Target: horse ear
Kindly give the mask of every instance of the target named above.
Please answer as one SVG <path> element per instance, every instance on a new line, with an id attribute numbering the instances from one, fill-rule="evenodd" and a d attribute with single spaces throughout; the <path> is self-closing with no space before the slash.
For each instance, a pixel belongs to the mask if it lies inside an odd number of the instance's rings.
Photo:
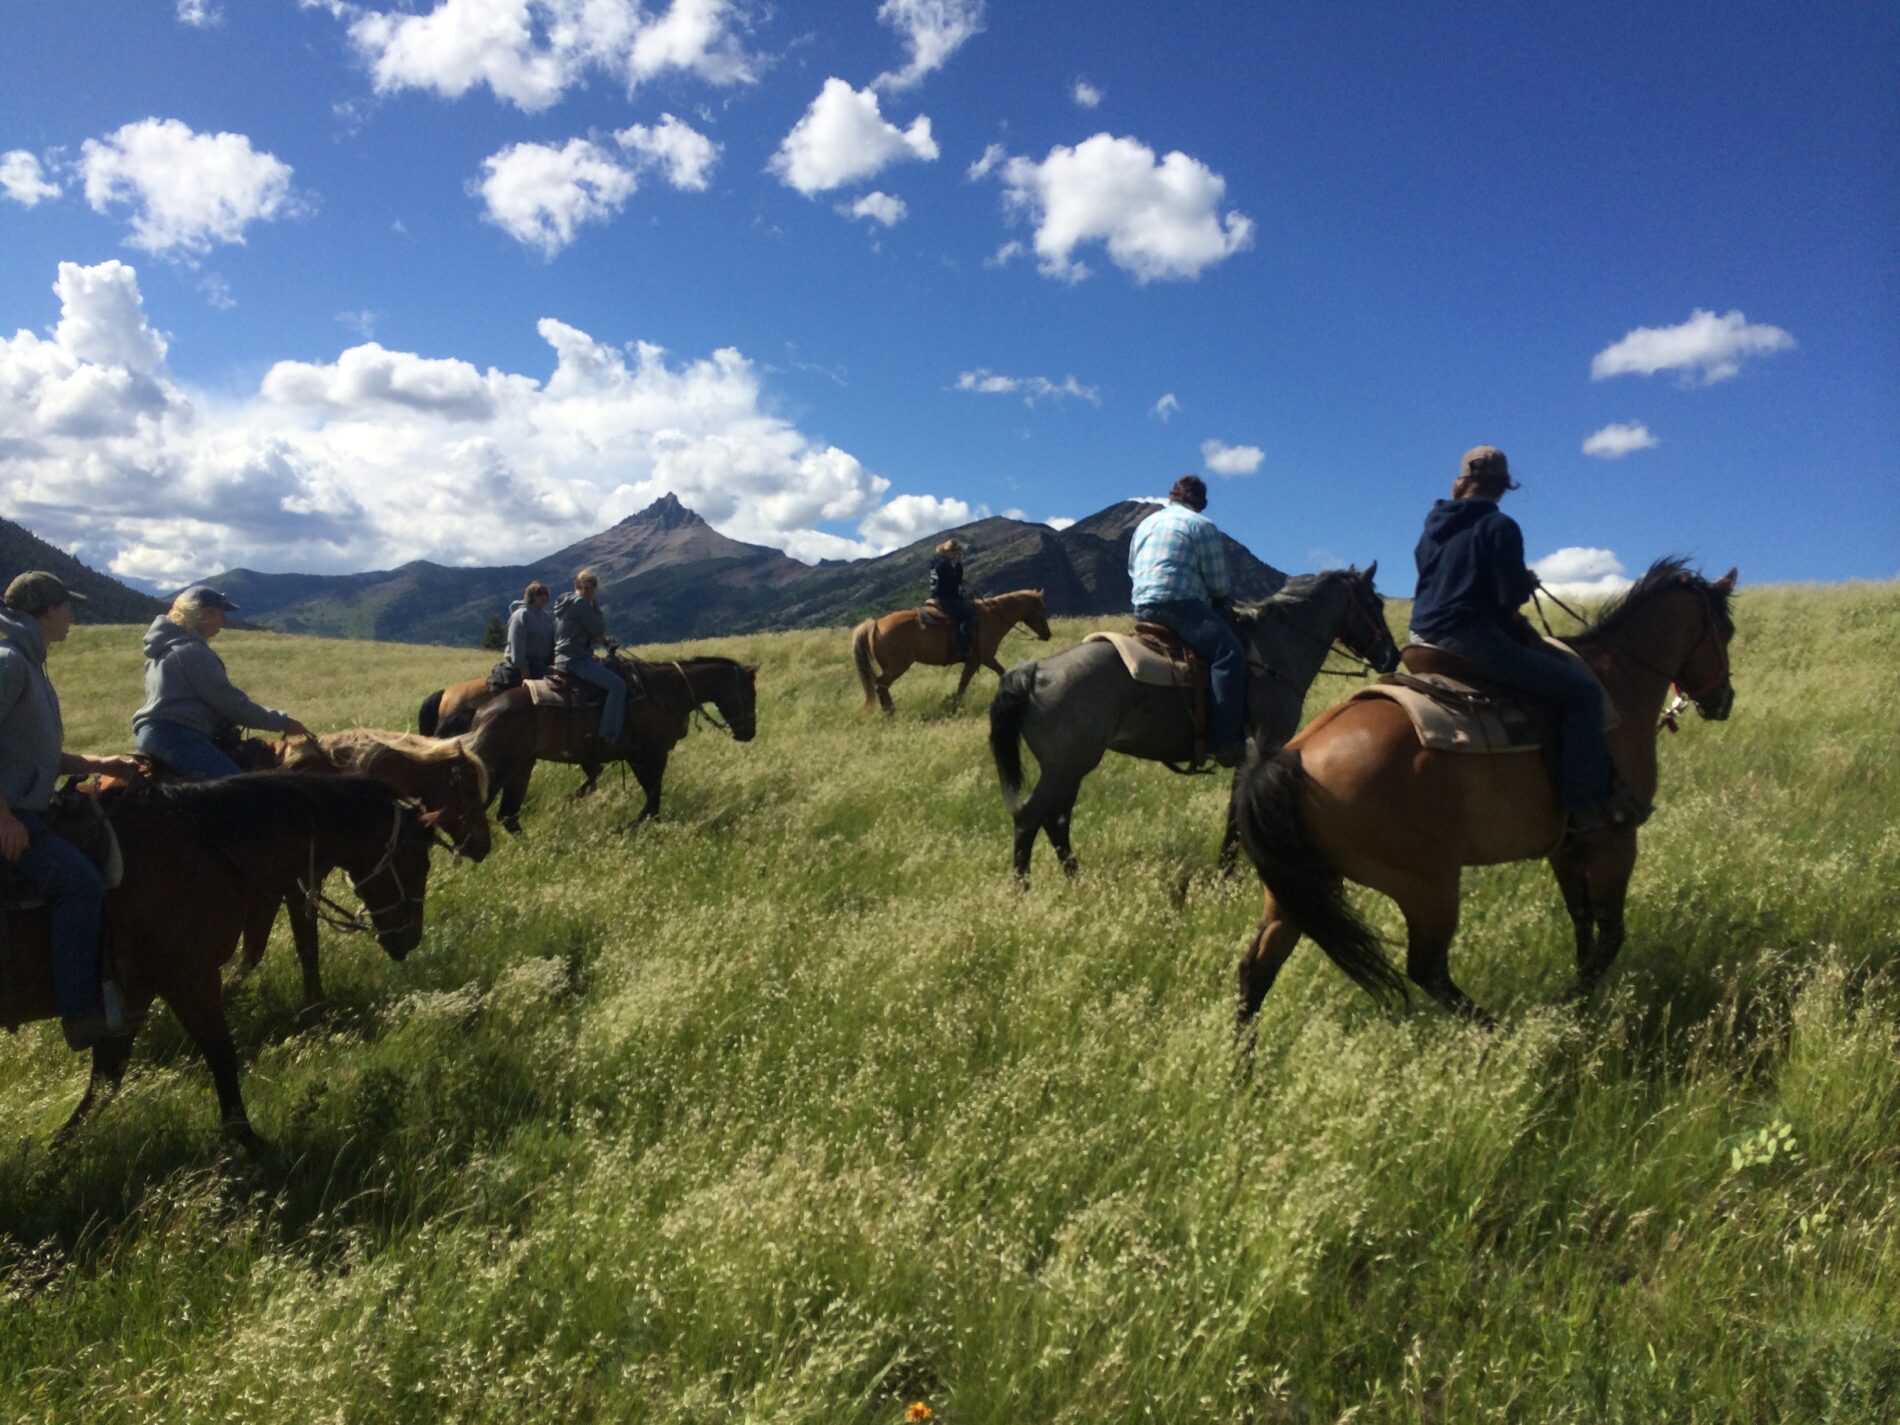
<path id="1" fill-rule="evenodd" d="M 1737 567 L 1732 567 L 1725 575 L 1713 583 L 1712 588 L 1725 595 L 1733 591 L 1738 579 L 1738 571 Z"/>
<path id="2" fill-rule="evenodd" d="M 1378 566 L 1378 561 L 1375 559 L 1364 571 L 1364 580 L 1369 585 L 1372 583 Z"/>

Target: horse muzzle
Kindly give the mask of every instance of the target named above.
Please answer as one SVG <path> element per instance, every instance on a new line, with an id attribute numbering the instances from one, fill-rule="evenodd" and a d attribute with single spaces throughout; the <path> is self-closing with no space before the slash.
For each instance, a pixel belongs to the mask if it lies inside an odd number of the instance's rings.
<path id="1" fill-rule="evenodd" d="M 1694 704 L 1700 716 L 1706 720 L 1715 721 L 1726 721 L 1731 714 L 1735 698 L 1735 692 L 1732 685 L 1726 685 L 1706 702 L 1699 701 Z"/>
<path id="2" fill-rule="evenodd" d="M 423 936 L 422 920 L 419 914 L 413 921 L 398 930 L 389 932 L 376 931 L 376 940 L 393 961 L 401 962 L 406 959 L 407 955 L 419 945 Z"/>

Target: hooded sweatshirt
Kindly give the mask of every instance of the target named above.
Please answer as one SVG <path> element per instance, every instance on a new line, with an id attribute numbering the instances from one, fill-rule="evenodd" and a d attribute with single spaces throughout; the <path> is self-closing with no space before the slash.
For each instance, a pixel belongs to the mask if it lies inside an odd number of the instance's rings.
<path id="1" fill-rule="evenodd" d="M 63 741 L 63 725 L 59 702 L 45 669 L 47 650 L 42 630 L 33 615 L 0 606 L 0 789 L 10 810 L 36 812 L 46 810 L 55 789 Z"/>
<path id="2" fill-rule="evenodd" d="M 516 600 L 511 605 L 506 638 L 505 659 L 529 678 L 545 678 L 553 658 L 556 634 L 556 619 L 546 608 L 536 609 L 525 600 Z"/>
<path id="3" fill-rule="evenodd" d="M 560 667 L 591 659 L 594 644 L 606 639 L 605 617 L 597 606 L 575 592 L 569 592 L 555 602 L 553 612 L 556 627 L 555 664 Z"/>
<path id="4" fill-rule="evenodd" d="M 202 636 L 188 631 L 162 615 L 155 619 L 144 637 L 146 702 L 132 716 L 134 732 L 149 722 L 172 722 L 210 736 L 224 723 L 271 731 L 282 731 L 290 719 L 289 714 L 257 704 L 231 684 L 224 663 Z"/>
<path id="5" fill-rule="evenodd" d="M 1538 584 L 1526 565 L 1521 532 L 1513 520 L 1501 512 L 1495 500 L 1471 499 L 1439 499 L 1428 515 L 1415 553 L 1418 579 L 1411 624 L 1413 634 L 1424 641 L 1474 625 L 1507 629 L 1516 619 L 1521 606 Z"/>

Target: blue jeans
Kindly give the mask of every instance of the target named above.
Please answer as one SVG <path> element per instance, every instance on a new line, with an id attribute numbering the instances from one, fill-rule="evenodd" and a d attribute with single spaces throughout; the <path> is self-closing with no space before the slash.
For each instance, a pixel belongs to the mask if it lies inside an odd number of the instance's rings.
<path id="1" fill-rule="evenodd" d="M 1210 749 L 1218 753 L 1243 743 L 1246 706 L 1246 656 L 1239 638 L 1207 603 L 1197 600 L 1174 600 L 1135 608 L 1136 619 L 1164 624 L 1210 665 Z"/>
<path id="2" fill-rule="evenodd" d="M 135 734 L 136 748 L 175 775 L 199 779 L 216 779 L 239 774 L 239 767 L 204 734 L 181 723 L 160 720 L 144 723 Z"/>
<path id="3" fill-rule="evenodd" d="M 598 735 L 607 742 L 617 740 L 622 733 L 627 695 L 627 686 L 623 678 L 592 657 L 558 664 L 572 676 L 604 690 L 606 697 L 599 716 Z"/>
<path id="4" fill-rule="evenodd" d="M 52 959 L 52 981 L 55 1004 L 62 1018 L 79 1019 L 100 1008 L 99 952 L 105 890 L 100 874 L 78 849 L 50 832 L 41 813 L 15 810 L 14 816 L 29 830 L 29 846 L 13 866 L 20 877 L 36 887 L 49 906 Z"/>
<path id="5" fill-rule="evenodd" d="M 1470 659 L 1494 683 L 1558 705 L 1562 715 L 1559 780 L 1560 799 L 1566 812 L 1587 812 L 1605 809 L 1609 802 L 1612 762 L 1604 730 L 1604 694 L 1600 683 L 1589 673 L 1556 656 L 1521 643 L 1504 630 L 1480 625 L 1431 634 L 1428 642 Z"/>
<path id="6" fill-rule="evenodd" d="M 955 621 L 958 629 L 958 640 L 954 651 L 956 656 L 966 659 L 975 652 L 975 611 L 973 605 L 960 595 L 952 596 L 933 595 L 932 599 L 945 614 Z"/>

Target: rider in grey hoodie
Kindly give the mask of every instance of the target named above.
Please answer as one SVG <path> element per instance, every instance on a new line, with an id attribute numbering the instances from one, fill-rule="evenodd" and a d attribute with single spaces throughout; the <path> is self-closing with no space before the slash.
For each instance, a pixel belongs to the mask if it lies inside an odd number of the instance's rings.
<path id="1" fill-rule="evenodd" d="M 527 586 L 523 599 L 515 601 L 511 606 L 506 636 L 505 659 L 526 678 L 545 678 L 553 662 L 556 638 L 556 618 L 548 609 L 549 591 L 538 579 Z"/>
<path id="2" fill-rule="evenodd" d="M 194 585 L 178 594 L 169 613 L 154 620 L 144 637 L 146 700 L 132 718 L 138 749 L 177 774 L 209 779 L 238 773 L 238 767 L 212 740 L 226 724 L 309 736 L 308 728 L 288 713 L 259 705 L 232 684 L 222 660 L 208 645 L 222 628 L 225 614 L 237 608 L 222 592 Z"/>

